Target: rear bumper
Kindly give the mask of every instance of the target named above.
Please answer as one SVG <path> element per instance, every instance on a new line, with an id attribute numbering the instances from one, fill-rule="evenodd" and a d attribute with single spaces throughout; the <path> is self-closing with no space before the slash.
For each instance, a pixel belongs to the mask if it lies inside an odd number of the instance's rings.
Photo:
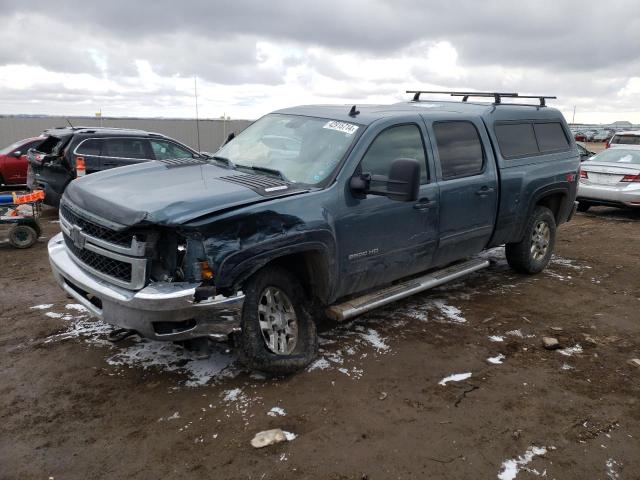
<path id="1" fill-rule="evenodd" d="M 48 246 L 49 258 L 54 278 L 65 291 L 89 310 L 92 315 L 118 327 L 135 330 L 143 337 L 164 341 L 176 341 L 202 337 L 223 338 L 240 328 L 240 318 L 244 297 L 241 293 L 233 297 L 217 296 L 215 299 L 199 303 L 192 302 L 197 283 L 160 282 L 152 284 L 138 291 L 131 291 L 111 284 L 89 273 L 76 264 L 68 254 L 61 233 L 50 239 Z"/>
<path id="2" fill-rule="evenodd" d="M 580 183 L 578 191 L 577 200 L 598 204 L 611 205 L 611 204 L 631 207 L 640 207 L 640 184 L 629 184 L 623 187 L 600 185 L 592 185 Z"/>

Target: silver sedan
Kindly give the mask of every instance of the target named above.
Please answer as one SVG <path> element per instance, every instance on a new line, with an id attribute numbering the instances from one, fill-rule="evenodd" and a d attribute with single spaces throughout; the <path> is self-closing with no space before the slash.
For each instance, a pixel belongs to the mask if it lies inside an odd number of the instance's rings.
<path id="1" fill-rule="evenodd" d="M 632 149 L 616 148 L 602 151 L 581 164 L 580 179 L 577 197 L 579 202 L 578 211 L 587 211 L 591 206 L 600 205 L 619 207 L 640 207 L 640 149 Z"/>

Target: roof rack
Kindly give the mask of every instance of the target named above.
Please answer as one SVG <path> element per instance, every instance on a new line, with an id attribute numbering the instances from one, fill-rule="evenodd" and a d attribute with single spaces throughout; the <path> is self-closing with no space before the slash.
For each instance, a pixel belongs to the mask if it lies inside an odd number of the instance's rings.
<path id="1" fill-rule="evenodd" d="M 531 96 L 527 95 L 520 95 L 514 92 L 469 92 L 447 91 L 431 91 L 411 90 L 407 90 L 406 93 L 414 93 L 413 101 L 420 101 L 420 94 L 445 94 L 456 97 L 458 96 L 463 97 L 462 102 L 467 102 L 469 97 L 494 97 L 494 104 L 501 104 L 502 98 L 538 99 L 540 103 L 539 106 L 543 107 L 546 106 L 546 99 L 556 99 L 556 96 L 540 95 L 535 95 Z"/>

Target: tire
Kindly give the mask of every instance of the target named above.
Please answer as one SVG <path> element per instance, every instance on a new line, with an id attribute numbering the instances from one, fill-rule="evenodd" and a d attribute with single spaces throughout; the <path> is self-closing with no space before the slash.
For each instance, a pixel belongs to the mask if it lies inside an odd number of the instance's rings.
<path id="1" fill-rule="evenodd" d="M 542 206 L 537 206 L 530 218 L 525 229 L 523 240 L 517 243 L 508 243 L 505 248 L 506 256 L 509 266 L 516 271 L 529 274 L 535 274 L 541 272 L 548 264 L 552 255 L 556 237 L 556 225 L 555 218 L 551 211 L 547 208 Z"/>
<path id="2" fill-rule="evenodd" d="M 577 210 L 579 212 L 585 212 L 589 210 L 591 206 L 592 205 L 588 203 L 583 201 L 579 201 L 578 203 Z"/>
<path id="3" fill-rule="evenodd" d="M 22 225 L 18 224 L 11 228 L 9 235 L 9 242 L 14 248 L 23 249 L 28 248 L 35 244 L 38 238 L 38 235 L 35 229 L 31 227 L 26 225 Z"/>
<path id="4" fill-rule="evenodd" d="M 241 330 L 239 338 L 240 360 L 251 369 L 275 375 L 284 375 L 293 373 L 306 367 L 317 356 L 318 342 L 315 323 L 308 312 L 308 302 L 297 278 L 280 267 L 266 267 L 252 276 L 243 287 L 245 296 L 242 313 Z"/>

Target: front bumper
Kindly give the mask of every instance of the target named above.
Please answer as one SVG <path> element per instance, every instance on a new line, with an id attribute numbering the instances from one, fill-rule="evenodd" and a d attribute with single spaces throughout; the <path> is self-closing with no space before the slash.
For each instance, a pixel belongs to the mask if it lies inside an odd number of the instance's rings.
<path id="1" fill-rule="evenodd" d="M 240 328 L 240 319 L 244 297 L 242 293 L 229 297 L 218 296 L 205 302 L 193 303 L 193 295 L 198 284 L 181 282 L 157 282 L 137 291 L 128 290 L 109 283 L 89 273 L 74 262 L 67 252 L 62 235 L 58 234 L 51 239 L 48 245 L 49 259 L 54 277 L 59 285 L 70 295 L 89 310 L 91 314 L 114 326 L 135 330 L 143 337 L 164 341 L 176 341 L 204 337 L 222 339 Z"/>
<path id="2" fill-rule="evenodd" d="M 590 202 L 596 204 L 600 203 L 606 205 L 611 204 L 632 207 L 640 207 L 640 184 L 636 183 L 629 183 L 623 186 L 613 185 L 599 185 L 589 184 L 581 182 L 578 189 L 577 199 L 583 201 Z"/>

